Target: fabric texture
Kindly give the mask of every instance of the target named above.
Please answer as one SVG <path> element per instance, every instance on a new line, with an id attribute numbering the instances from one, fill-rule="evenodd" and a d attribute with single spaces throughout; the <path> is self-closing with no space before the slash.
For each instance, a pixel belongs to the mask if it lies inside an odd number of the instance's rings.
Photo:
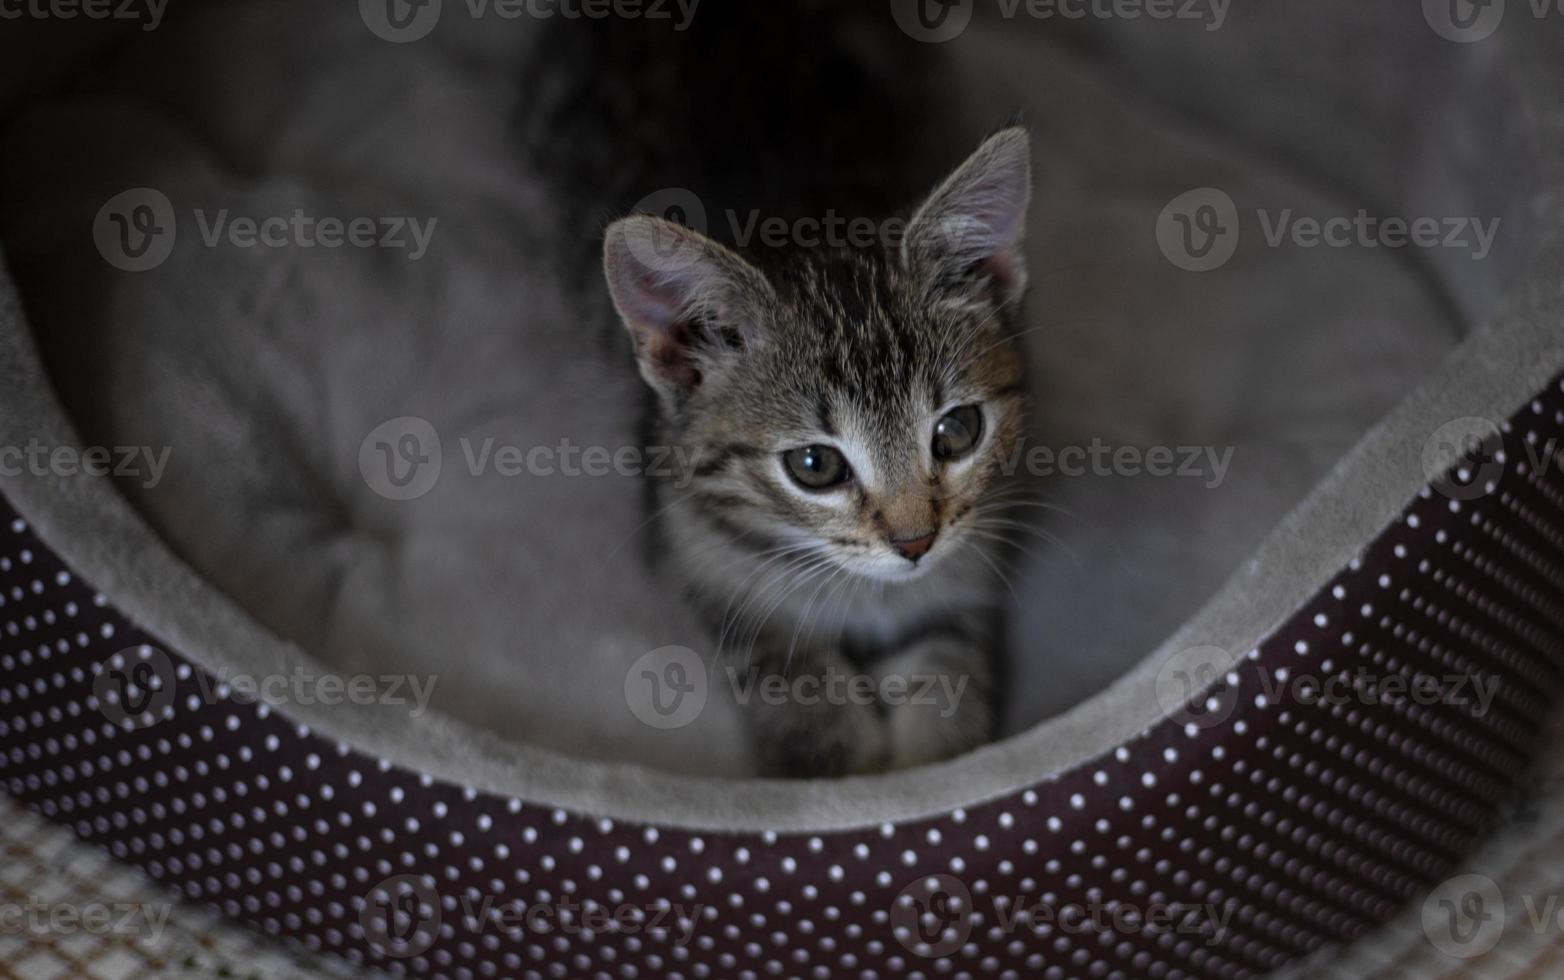
<path id="1" fill-rule="evenodd" d="M 281 623 L 323 623 L 342 612 L 300 610 L 299 597 L 342 596 L 352 589 L 318 588 L 306 562 L 253 553 L 239 543 L 284 541 L 301 557 L 339 537 L 307 533 L 313 507 L 333 499 L 351 516 L 348 539 L 372 552 L 390 540 L 405 550 L 415 516 L 362 495 L 362 474 L 353 473 L 364 425 L 404 406 L 407 378 L 422 378 L 376 330 L 400 317 L 458 316 L 409 303 L 394 284 L 407 276 L 405 265 L 379 279 L 377 265 L 357 255 L 340 263 L 195 247 L 193 257 L 176 255 L 154 283 L 109 274 L 80 233 L 109 194 L 124 189 L 95 164 L 109 148 L 190 211 L 184 178 L 236 207 L 235 182 L 252 194 L 278 190 L 265 208 L 292 207 L 302 196 L 296 182 L 329 197 L 386 160 L 400 160 L 419 180 L 385 178 L 367 186 L 405 205 L 408 186 L 433 189 L 444 207 L 475 186 L 492 201 L 518 194 L 478 153 L 420 170 L 406 156 L 407 126 L 393 120 L 401 107 L 423 106 L 423 137 L 459 127 L 464 94 L 440 101 L 446 91 L 405 70 L 368 77 L 407 83 L 399 107 L 382 84 L 357 89 L 361 130 L 321 107 L 334 104 L 325 82 L 297 105 L 260 107 L 236 121 L 237 90 L 279 91 L 271 64 L 211 57 L 175 32 L 131 57 L 160 71 L 139 70 L 137 92 L 119 86 L 124 63 L 67 99 L 82 120 L 133 121 L 121 128 L 77 128 L 46 104 L 17 124 L 5 167 L 7 266 L 30 284 L 29 312 L 66 402 L 87 434 L 98 439 L 144 437 L 177 424 L 184 445 L 199 445 L 208 471 L 184 474 L 185 487 L 207 487 L 217 510 L 190 505 L 199 495 L 156 503 L 127 487 L 141 513 L 201 572 L 242 602 L 211 594 L 202 578 L 165 554 L 117 498 L 70 479 L 4 481 L 18 512 L 1 523 L 4 586 L 0 638 L 9 701 L 4 716 L 4 777 L 12 795 L 156 877 L 262 931 L 405 972 L 457 975 L 489 963 L 495 973 L 529 961 L 584 971 L 600 962 L 652 976 L 698 962 L 719 976 L 739 965 L 860 972 L 867 963 L 891 971 L 919 964 L 942 933 L 905 914 L 917 902 L 967 891 L 984 918 L 958 915 L 943 924 L 973 928 L 952 953 L 1003 973 L 1102 968 L 1142 976 L 1160 958 L 1196 976 L 1246 976 L 1323 948 L 1303 975 L 1422 975 L 1446 967 L 1454 977 L 1544 974 L 1554 954 L 1551 936 L 1519 925 L 1522 899 L 1555 882 L 1556 794 L 1548 755 L 1532 798 L 1499 831 L 1491 848 L 1463 868 L 1458 861 L 1487 828 L 1549 714 L 1557 680 L 1557 472 L 1506 471 L 1501 490 L 1454 509 L 1437 494 L 1414 496 L 1431 427 L 1467 413 L 1499 417 L 1520 407 L 1508 434 L 1509 466 L 1530 458 L 1524 446 L 1548 443 L 1564 417 L 1558 381 L 1558 119 L 1542 62 L 1505 41 L 1417 77 L 1427 87 L 1412 101 L 1454 114 L 1452 146 L 1439 146 L 1433 126 L 1398 130 L 1396 139 L 1348 142 L 1365 184 L 1401 208 L 1515 215 L 1500 266 L 1465 266 L 1440 255 L 1432 268 L 1375 255 L 1361 288 L 1383 289 L 1397 311 L 1414 311 L 1413 321 L 1389 315 L 1368 338 L 1371 352 L 1352 346 L 1364 337 L 1328 329 L 1290 350 L 1300 373 L 1238 359 L 1257 390 L 1225 391 L 1187 368 L 1167 379 L 1120 362 L 1136 381 L 1133 391 L 1062 392 L 1056 424 L 1084 425 L 1070 407 L 1096 399 L 1125 402 L 1127 419 L 1156 417 L 1170 437 L 1227 433 L 1245 414 L 1202 416 L 1198 425 L 1171 409 L 1220 406 L 1224 397 L 1291 420 L 1270 419 L 1256 446 L 1300 421 L 1320 422 L 1332 434 L 1281 466 L 1262 468 L 1247 513 L 1253 530 L 1215 514 L 1200 522 L 1205 499 L 1178 513 L 1203 533 L 1137 548 L 1149 564 L 1165 556 L 1180 573 L 1181 601 L 1171 589 L 1153 595 L 1173 604 L 1143 617 L 1148 644 L 1163 640 L 1163 654 L 1211 637 L 1252 637 L 1190 706 L 1192 712 L 1152 710 L 1160 656 L 1053 723 L 974 755 L 919 773 L 825 787 L 683 781 L 633 769 L 549 757 L 546 748 L 610 756 L 628 731 L 636 759 L 669 768 L 743 772 L 741 752 L 723 764 L 704 747 L 682 756 L 679 738 L 711 738 L 712 729 L 687 730 L 685 737 L 649 738 L 642 727 L 614 730 L 622 703 L 603 716 L 578 715 L 621 680 L 626 659 L 647 646 L 642 628 L 679 634 L 670 611 L 643 608 L 651 583 L 589 581 L 580 568 L 535 596 L 596 637 L 619 607 L 597 603 L 584 612 L 570 604 L 589 594 L 617 597 L 641 622 L 614 648 L 604 677 L 575 688 L 579 678 L 562 669 L 525 685 L 513 657 L 442 705 L 479 728 L 451 718 L 419 722 L 347 711 L 273 711 L 231 697 L 200 694 L 201 664 L 284 671 L 307 655 L 272 638 L 247 618 L 246 609 L 313 653 L 376 670 L 394 644 L 361 643 L 362 636 L 333 653 L 333 646 Z M 1319 102 L 1335 111 L 1283 113 L 1288 133 L 1265 128 L 1277 105 L 1319 80 L 1300 67 L 1323 32 L 1361 41 L 1341 55 L 1358 66 L 1403 56 L 1402 39 L 1421 35 L 1415 8 L 1395 32 L 1365 14 L 1356 31 L 1278 13 L 1235 21 L 1232 69 L 1265 85 L 1234 86 L 1219 71 L 1189 85 L 1145 86 L 1211 52 L 1204 42 L 1153 44 L 1142 27 L 1102 31 L 1092 45 L 1056 49 L 1059 61 L 1039 68 L 1022 31 L 986 36 L 982 57 L 967 62 L 974 99 L 987 85 L 1009 91 L 1024 63 L 1049 82 L 1025 97 L 1055 104 L 1058 131 L 1075 138 L 1062 156 L 1086 161 L 1053 200 L 1068 215 L 1072 198 L 1089 216 L 1033 237 L 1090 252 L 1116 208 L 1090 209 L 1099 185 L 1122 179 L 1144 203 L 1126 206 L 1123 247 L 1102 245 L 1115 256 L 1161 258 L 1146 225 L 1172 194 L 1187 189 L 1183 170 L 1164 177 L 1175 183 L 1159 191 L 1138 189 L 1132 161 L 1119 159 L 1112 111 L 1068 115 L 1083 98 L 1071 85 L 1163 117 L 1178 106 L 1188 127 L 1167 138 L 1193 154 L 1228 159 L 1237 151 L 1225 139 L 1255 150 L 1255 173 L 1282 180 L 1283 189 L 1248 190 L 1244 179 L 1218 177 L 1243 202 L 1315 199 L 1290 185 L 1307 169 L 1306 183 L 1334 205 L 1359 196 L 1325 179 L 1331 155 L 1318 135 L 1330 131 L 1374 132 L 1406 94 L 1332 65 Z M 1269 263 L 1301 262 L 1257 313 L 1229 307 L 1208 285 L 1221 279 L 1157 281 L 1157 261 L 1113 281 L 1131 310 L 1141 274 L 1160 303 L 1133 318 L 1204 308 L 1210 335 L 1197 325 L 1158 350 L 1157 337 L 1121 329 L 1106 355 L 1141 352 L 1178 364 L 1179 345 L 1203 335 L 1213 345 L 1203 353 L 1249 351 L 1227 315 L 1252 328 L 1268 315 L 1294 322 L 1297 310 L 1343 299 L 1346 320 L 1377 307 L 1324 274 L 1349 263 L 1321 253 L 1240 252 L 1232 268 L 1260 282 Z M 1316 664 L 1326 673 L 1365 664 L 1404 676 L 1427 668 L 1502 679 L 1494 711 L 1470 719 L 1455 705 L 1420 712 L 1383 703 L 1353 723 L 1324 706 L 1261 701 L 1278 675 Z M 563 894 L 599 903 L 703 905 L 691 948 L 670 944 L 670 935 L 583 938 L 578 933 L 544 945 L 448 912 L 485 897 L 554 903 Z M 1217 945 L 1207 932 L 1185 944 L 1114 930 L 1075 937 L 1004 931 L 996 897 L 1041 892 L 1052 910 L 1078 896 L 1137 906 L 1172 900 L 1182 907 L 1235 910 Z M 1433 945 L 1421 900 L 1425 883 L 1468 869 L 1489 878 L 1508 899 L 1501 943 L 1451 956 Z M 75 441 L 41 387 L 27 331 L 10 291 L 0 293 L 0 397 L 28 396 L 0 419 L 0 430 Z M 96 677 L 117 654 L 135 660 L 154 649 L 174 668 L 178 697 L 143 730 L 103 725 Z M 345 54 L 352 20 L 245 17 L 246 4 L 199 15 L 244 36 L 273 37 L 278 49 Z M 449 76 L 487 92 L 483 68 L 508 58 L 510 39 L 486 41 L 460 28 L 415 52 L 414 61 L 464 65 Z M 234 827 L 227 847 L 193 845 L 196 833 L 214 833 L 197 803 L 242 785 L 273 808 L 268 833 Z M 440 266 L 413 291 L 416 300 L 446 299 L 447 274 L 499 277 L 509 257 L 487 238 L 462 252 L 472 263 Z M 340 387 L 313 373 L 324 368 L 316 336 L 340 322 L 370 338 Z M 1082 692 L 1121 672 L 1142 653 L 1134 642 L 1067 644 L 1074 656 L 1093 659 L 1077 678 Z M 190 325 L 262 308 L 253 294 L 233 295 L 235 280 L 264 291 L 285 310 L 254 329 L 214 331 L 211 338 Z M 1500 165 L 1468 165 L 1493 148 L 1507 161 L 1513 126 L 1547 149 L 1534 161 L 1543 172 L 1535 183 Z M 463 366 L 429 357 L 431 347 L 392 330 L 422 358 L 423 396 L 438 402 Z M 366 375 L 391 374 L 370 417 L 330 425 Z M 1496 323 L 1429 375 L 1426 368 L 1472 318 L 1507 296 Z M 1363 399 L 1333 414 L 1343 362 L 1326 357 L 1325 346 L 1360 355 L 1345 366 L 1385 376 L 1353 388 Z M 290 419 L 302 445 L 233 454 L 252 428 Z M 299 521 L 236 526 L 226 507 L 286 500 Z M 1520 91 L 1511 112 L 1457 112 L 1452 93 Z M 155 758 L 170 784 L 132 775 L 123 794 L 101 767 Z M 1146 499 L 1126 490 L 1104 523 L 1133 538 Z M 1334 468 L 1340 451 L 1396 397 L 1398 384 L 1425 383 Z M 165 360 L 134 368 L 129 336 L 99 328 L 131 324 Z M 613 420 L 606 369 L 583 368 L 592 397 L 575 393 Z M 349 622 L 396 634 L 399 625 L 354 615 L 380 609 L 382 581 L 367 590 Z M 365 48 L 366 61 L 341 60 L 338 79 L 392 62 L 388 49 Z M 559 407 L 557 378 L 528 381 L 535 409 Z M 83 748 L 82 713 L 127 756 Z M 1078 614 L 1130 620 L 1120 593 Z M 1085 361 L 1101 331 L 1082 329 L 1061 347 Z M 374 282 L 380 305 L 349 302 L 342 284 Z M 427 590 L 427 560 L 388 579 Z M 1255 551 L 1251 545 L 1310 485 L 1316 488 Z M 300 577 L 287 596 L 235 584 Z M 438 650 L 443 670 L 463 676 L 461 643 Z M 462 528 L 423 526 L 437 554 Z M 546 311 L 548 282 L 512 284 Z M 1228 572 L 1235 573 L 1205 611 L 1183 618 Z M 197 69 L 218 81 L 204 90 L 174 84 Z M 321 314 L 320 297 L 342 292 L 342 318 Z M 525 436 L 540 414 L 505 420 L 501 428 Z M 103 103 L 128 98 L 148 110 L 135 118 Z M 139 430 L 116 430 L 121 414 L 145 409 Z M 60 781 L 93 780 L 101 788 L 84 799 Z M 1023 710 L 1053 710 L 1027 682 Z M 375 534 L 361 534 L 354 506 L 368 504 Z M 1368 935 L 1374 925 L 1410 902 L 1410 915 Z M 321 830 L 324 813 L 347 817 L 352 828 Z M 1507 206 L 1482 196 L 1495 185 L 1515 191 Z M 590 529 L 620 491 L 601 490 Z M 1540 227 L 1538 251 L 1528 270 L 1519 260 Z M 1498 910 L 1435 891 L 1480 915 Z M 462 635 L 433 628 L 423 638 L 445 643 Z M 241 132 L 222 134 L 208 117 L 220 116 Z M 228 540 L 228 551 L 214 557 L 203 542 Z M 419 648 L 400 669 L 437 656 Z M 283 479 L 257 458 L 282 458 Z M 528 225 L 509 242 L 526 240 L 546 220 Z M 514 734 L 533 744 L 506 744 L 494 732 Z M 495 359 L 509 369 L 542 361 Z M 266 166 L 234 164 L 272 154 Z M 1522 393 L 1538 392 L 1536 405 L 1521 405 Z M 1029 639 L 1052 643 L 1055 637 L 1028 630 Z M 713 827 L 691 827 L 693 810 Z M 490 504 L 508 522 L 508 502 Z M 1173 507 L 1168 494 L 1154 495 L 1159 507 Z M 1432 174 L 1408 161 L 1435 161 Z"/>
<path id="2" fill-rule="evenodd" d="M 351 976 L 337 962 L 286 951 L 274 942 L 222 919 L 216 912 L 185 902 L 143 875 L 8 799 L 0 799 L 0 908 L 6 909 L 6 927 L 0 934 L 0 976 L 22 980 L 160 980 L 168 978 L 255 980 L 323 980 Z"/>
<path id="3" fill-rule="evenodd" d="M 1479 839 L 1553 709 L 1564 662 L 1564 636 L 1541 616 L 1564 600 L 1554 571 L 1564 556 L 1564 471 L 1531 465 L 1525 446 L 1564 437 L 1564 380 L 1556 378 L 1471 465 L 1480 475 L 1430 487 L 1319 592 L 1236 663 L 1172 660 L 1167 678 L 1188 700 L 1110 752 L 1007 793 L 911 821 L 782 834 L 772 830 L 712 832 L 570 811 L 526 790 L 509 797 L 442 780 L 325 738 L 207 672 L 128 622 L 107 597 L 67 569 L 23 518 L 0 511 L 0 664 L 8 685 L 0 691 L 0 771 L 10 794 L 182 892 L 254 927 L 358 964 L 435 977 L 548 971 L 778 975 L 805 965 L 817 975 L 899 972 L 911 963 L 960 957 L 1007 978 L 1072 968 L 1091 975 L 1251 978 L 1368 931 L 1448 871 Z"/>
<path id="4" fill-rule="evenodd" d="M 528 50 L 526 24 L 449 22 L 417 45 L 387 45 L 353 11 L 236 3 L 185 13 L 133 44 L 83 91 L 34 105 L 7 138 L 4 240 L 54 383 L 89 443 L 169 447 L 168 472 L 154 488 L 123 480 L 121 489 L 183 558 L 266 625 L 341 671 L 438 676 L 434 706 L 473 725 L 550 749 L 698 774 L 744 774 L 750 767 L 735 711 L 719 697 L 692 727 L 652 733 L 621 709 L 623 675 L 647 651 L 672 643 L 710 652 L 703 628 L 643 568 L 644 520 L 637 478 L 500 477 L 485 449 L 634 446 L 640 387 L 629 352 L 582 341 L 613 325 L 575 323 L 546 258 L 598 229 L 555 229 L 545 183 L 518 169 L 508 138 L 528 96 L 513 87 Z M 1074 48 L 1003 25 L 978 25 L 951 46 L 972 134 L 1018 111 L 1035 134 L 1038 177 L 1030 238 L 1035 409 L 1028 445 L 1060 453 L 1094 448 L 1203 452 L 1184 477 L 1027 473 L 1028 489 L 1056 507 L 1023 542 L 1034 555 L 1016 573 L 1007 722 L 1012 733 L 1071 707 L 1145 657 L 1228 578 L 1261 539 L 1353 443 L 1453 346 L 1462 329 L 1406 257 L 1383 249 L 1302 250 L 1251 245 L 1217 273 L 1193 274 L 1169 262 L 1152 231 L 1165 204 L 1187 188 L 1218 186 L 1250 208 L 1326 215 L 1351 207 L 1351 198 L 1246 150 L 1243 143 L 1142 104 Z M 406 250 L 242 247 L 204 237 L 216 220 L 296 213 L 311 217 L 392 216 L 438 221 L 422 258 Z M 129 187 L 154 187 L 172 203 L 180 231 L 171 257 L 154 271 L 127 275 L 107 266 L 81 234 L 107 199 Z M 385 422 L 424 418 L 443 441 L 442 477 L 424 498 L 387 501 L 364 480 L 359 457 Z"/>

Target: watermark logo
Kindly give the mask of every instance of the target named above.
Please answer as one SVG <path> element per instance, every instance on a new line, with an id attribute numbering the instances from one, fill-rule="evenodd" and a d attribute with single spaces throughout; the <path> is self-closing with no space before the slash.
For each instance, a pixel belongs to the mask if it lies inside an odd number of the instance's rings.
<path id="1" fill-rule="evenodd" d="M 1447 880 L 1432 891 L 1422 905 L 1421 915 L 1424 934 L 1435 948 L 1449 957 L 1468 959 L 1487 953 L 1497 945 L 1505 930 L 1505 901 L 1496 881 L 1479 874 L 1465 874 Z"/>
<path id="2" fill-rule="evenodd" d="M 624 685 L 625 701 L 633 715 L 650 727 L 661 731 L 682 728 L 694 722 L 704 710 L 709 694 L 709 676 L 702 658 L 688 647 L 670 645 L 653 650 L 637 660 L 626 674 Z"/>
<path id="3" fill-rule="evenodd" d="M 359 0 L 360 13 L 365 25 L 379 38 L 394 43 L 407 43 L 416 41 L 428 36 L 438 24 L 442 13 L 442 0 Z"/>
<path id="4" fill-rule="evenodd" d="M 420 955 L 431 948 L 439 934 L 442 917 L 439 895 L 424 878 L 414 875 L 400 875 L 384 880 L 365 896 L 359 916 L 359 922 L 365 940 L 374 949 L 389 958 L 404 959 Z"/>
<path id="5" fill-rule="evenodd" d="M 1506 0 L 1422 0 L 1424 19 L 1438 35 L 1446 40 L 1459 43 L 1473 43 L 1486 39 L 1496 32 L 1504 18 Z"/>
<path id="6" fill-rule="evenodd" d="M 97 709 L 113 724 L 124 728 L 147 727 L 162 719 L 173 705 L 175 698 L 175 667 L 163 651 L 144 645 L 115 653 L 97 665 L 92 687 Z"/>
<path id="7" fill-rule="evenodd" d="M 677 272 L 688 268 L 700 258 L 702 250 L 698 239 L 668 228 L 658 228 L 649 236 L 631 236 L 627 245 L 639 263 L 649 269 L 662 272 Z M 662 189 L 646 196 L 632 208 L 632 212 L 657 217 L 701 235 L 708 232 L 708 218 L 704 203 L 698 195 L 685 188 L 675 187 Z"/>
<path id="8" fill-rule="evenodd" d="M 943 959 L 954 955 L 968 942 L 973 928 L 973 899 L 970 891 L 961 880 L 947 874 L 919 878 L 904 888 L 893 902 L 890 919 L 893 934 L 905 949 L 917 956 L 934 959 Z"/>
<path id="9" fill-rule="evenodd" d="M 1429 483 L 1435 490 L 1451 500 L 1468 501 L 1479 499 L 1493 492 L 1505 470 L 1501 427 L 1489 419 L 1478 417 L 1465 417 L 1448 421 L 1433 432 L 1424 444 L 1421 456 L 1423 471 Z"/>
<path id="10" fill-rule="evenodd" d="M 422 418 L 407 416 L 390 420 L 375 428 L 361 443 L 358 460 L 361 474 L 367 485 L 376 493 L 390 500 L 403 501 L 421 498 L 431 491 L 439 479 L 443 464 L 443 452 L 440 437 L 432 424 Z"/>
<path id="11" fill-rule="evenodd" d="M 172 253 L 177 237 L 176 215 L 172 203 L 166 195 L 156 189 L 143 187 L 128 190 L 114 196 L 98 211 L 93 228 L 94 242 L 101 256 L 112 266 L 125 272 L 142 272 L 152 270 L 163 264 Z"/>
<path id="12" fill-rule="evenodd" d="M 1240 228 L 1236 204 L 1228 194 L 1216 188 L 1199 188 L 1181 194 L 1164 208 L 1157 222 L 1156 235 L 1159 246 L 1165 257 L 1178 268 L 1193 272 L 1206 272 L 1222 267 L 1232 258 L 1239 244 Z"/>
<path id="13" fill-rule="evenodd" d="M 1421 917 L 1425 938 L 1441 953 L 1454 959 L 1469 960 L 1487 954 L 1509 935 L 1546 936 L 1554 943 L 1564 932 L 1564 892 L 1555 887 L 1519 891 L 1512 889 L 1508 896 L 1495 879 L 1476 873 L 1462 873 L 1442 882 L 1429 893 L 1422 904 Z"/>
<path id="14" fill-rule="evenodd" d="M 1204 729 L 1222 724 L 1234 713 L 1238 699 L 1237 686 L 1226 681 L 1226 674 L 1232 669 L 1233 659 L 1227 651 L 1213 646 L 1195 646 L 1178 651 L 1165 661 L 1156 675 L 1154 686 L 1157 703 L 1167 717 L 1179 724 Z"/>
<path id="15" fill-rule="evenodd" d="M 893 18 L 902 31 L 915 40 L 927 43 L 944 43 L 955 39 L 965 32 L 973 16 L 974 0 L 890 0 Z"/>
<path id="16" fill-rule="evenodd" d="M 1423 0 L 1424 16 L 1431 28 L 1442 38 L 1456 43 L 1474 43 L 1488 39 L 1499 29 L 1507 13 L 1507 0 Z M 1520 16 L 1528 14 L 1538 22 L 1564 14 L 1564 0 L 1527 0 L 1523 8 L 1517 7 Z"/>

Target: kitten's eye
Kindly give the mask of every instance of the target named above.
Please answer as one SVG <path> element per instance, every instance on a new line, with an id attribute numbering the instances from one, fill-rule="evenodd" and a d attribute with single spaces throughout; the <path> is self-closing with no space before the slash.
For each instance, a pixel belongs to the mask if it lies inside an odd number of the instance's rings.
<path id="1" fill-rule="evenodd" d="M 935 459 L 945 461 L 957 459 L 970 453 L 980 440 L 983 429 L 983 415 L 979 407 L 970 405 L 956 408 L 941 418 L 935 427 L 932 443 L 932 452 Z"/>
<path id="2" fill-rule="evenodd" d="M 845 457 L 837 450 L 827 446 L 815 445 L 792 450 L 783 454 L 784 464 L 790 475 L 801 487 L 811 490 L 829 489 L 847 481 L 852 474 Z"/>

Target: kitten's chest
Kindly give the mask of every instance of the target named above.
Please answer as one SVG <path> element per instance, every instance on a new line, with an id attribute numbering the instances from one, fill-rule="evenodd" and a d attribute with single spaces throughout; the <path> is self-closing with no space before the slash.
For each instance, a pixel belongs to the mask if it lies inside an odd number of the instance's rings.
<path id="1" fill-rule="evenodd" d="M 992 610 L 988 590 L 979 589 L 955 575 L 936 573 L 904 586 L 893 587 L 839 611 L 844 625 L 840 635 L 840 643 L 844 650 L 858 659 L 872 659 L 901 647 L 917 637 L 945 633 L 957 633 L 971 637 L 982 628 Z"/>
<path id="2" fill-rule="evenodd" d="M 776 587 L 783 596 L 779 601 L 773 591 L 772 606 L 758 632 L 786 641 L 789 647 L 822 645 L 832 647 L 860 662 L 871 662 L 919 637 L 942 632 L 976 636 L 991 613 L 991 595 L 953 569 L 936 569 L 922 578 L 901 584 L 856 578 L 805 584 L 783 583 Z M 758 596 L 735 596 L 737 603 L 758 601 Z"/>

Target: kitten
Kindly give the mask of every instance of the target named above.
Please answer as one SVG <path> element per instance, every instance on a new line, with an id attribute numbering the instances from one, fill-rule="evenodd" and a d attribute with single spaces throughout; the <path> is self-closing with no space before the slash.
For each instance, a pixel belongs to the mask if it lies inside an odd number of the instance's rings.
<path id="1" fill-rule="evenodd" d="M 651 505 L 661 524 L 660 566 L 708 615 L 725 664 L 746 675 L 788 677 L 788 697 L 765 697 L 753 690 L 747 708 L 759 758 L 767 774 L 816 778 L 918 765 L 970 750 L 993 736 L 1003 534 L 1004 468 L 1022 432 L 1023 365 L 1017 344 L 1026 277 L 1021 245 L 1031 185 L 1027 133 L 1010 128 L 990 138 L 916 209 L 899 240 L 867 247 L 769 248 L 742 254 L 681 225 L 645 214 L 623 218 L 606 229 L 603 264 L 615 308 L 633 340 L 641 374 L 653 392 L 652 440 L 699 462 L 684 481 L 654 480 Z"/>

